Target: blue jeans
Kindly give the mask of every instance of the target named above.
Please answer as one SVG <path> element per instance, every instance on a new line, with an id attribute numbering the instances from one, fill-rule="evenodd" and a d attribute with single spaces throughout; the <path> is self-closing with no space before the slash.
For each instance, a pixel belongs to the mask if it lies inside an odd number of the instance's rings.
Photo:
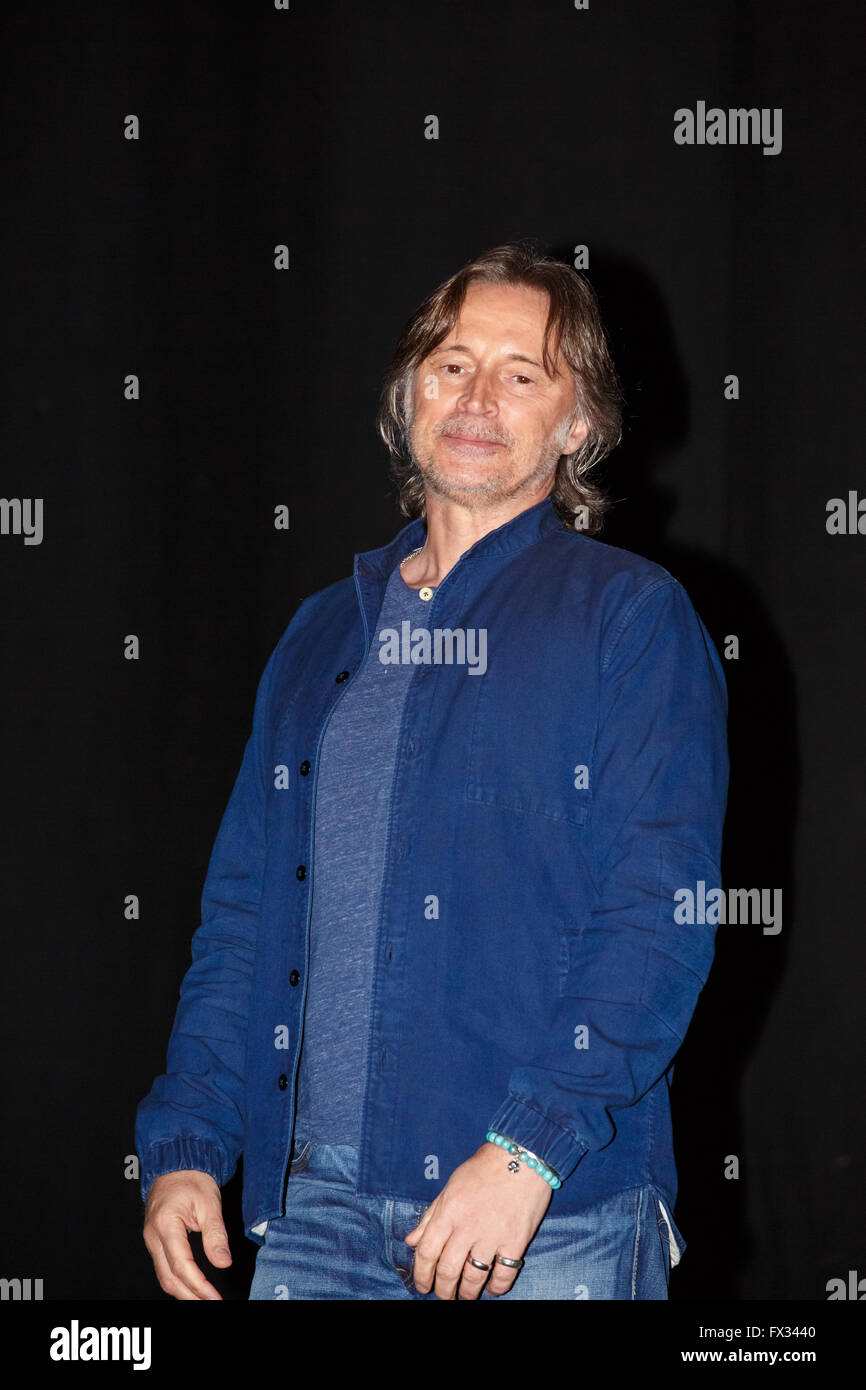
<path id="1" fill-rule="evenodd" d="M 412 1282 L 414 1251 L 403 1239 L 415 1228 L 428 1204 L 405 1200 L 356 1195 L 358 1150 L 346 1145 L 328 1146 L 310 1142 L 297 1146 L 287 1183 L 285 1217 L 269 1219 L 257 1257 L 249 1300 L 323 1300 L 436 1299 L 435 1290 L 420 1294 Z M 672 1234 L 663 1208 L 652 1186 L 637 1186 L 573 1214 L 556 1214 L 556 1194 L 524 1256 L 526 1262 L 509 1291 L 494 1299 L 484 1290 L 480 1297 L 486 1301 L 605 1299 L 665 1300 L 668 1295 Z M 674 1225 L 675 1256 L 686 1246 Z"/>

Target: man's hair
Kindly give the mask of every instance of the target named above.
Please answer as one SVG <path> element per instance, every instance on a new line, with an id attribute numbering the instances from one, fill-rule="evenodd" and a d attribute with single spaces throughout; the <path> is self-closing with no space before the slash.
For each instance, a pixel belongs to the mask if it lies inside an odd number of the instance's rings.
<path id="1" fill-rule="evenodd" d="M 382 386 L 377 425 L 390 454 L 390 474 L 398 487 L 398 507 L 407 518 L 425 517 L 424 476 L 410 454 L 409 441 L 413 410 L 412 395 L 418 365 L 453 330 L 470 283 L 522 285 L 546 292 L 550 301 L 543 341 L 543 364 L 551 376 L 559 348 L 575 381 L 576 403 L 568 424 L 582 418 L 588 426 L 587 438 L 573 454 L 559 456 L 551 499 L 562 521 L 572 525 L 577 507 L 586 507 L 586 522 L 580 529 L 589 534 L 600 531 L 611 500 L 587 475 L 616 447 L 622 436 L 622 388 L 609 349 L 595 292 L 585 277 L 569 265 L 546 255 L 526 241 L 503 244 L 472 260 L 432 292 L 417 309 L 404 328 Z"/>

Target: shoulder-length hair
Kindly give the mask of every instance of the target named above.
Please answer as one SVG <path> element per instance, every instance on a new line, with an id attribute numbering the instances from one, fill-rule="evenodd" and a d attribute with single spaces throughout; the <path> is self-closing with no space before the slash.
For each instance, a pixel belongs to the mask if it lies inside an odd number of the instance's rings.
<path id="1" fill-rule="evenodd" d="M 378 429 L 390 453 L 390 473 L 398 488 L 398 506 L 407 519 L 426 516 L 424 478 L 409 449 L 414 384 L 418 366 L 454 328 L 469 285 L 474 282 L 526 286 L 546 292 L 550 299 L 541 355 L 549 375 L 560 349 L 574 380 L 577 401 L 568 422 L 581 418 L 589 425 L 585 440 L 575 452 L 558 458 L 551 498 L 562 521 L 573 525 L 577 508 L 585 508 L 582 532 L 598 533 L 612 501 L 588 475 L 616 446 L 622 437 L 623 392 L 608 345 L 595 292 L 587 279 L 570 265 L 547 256 L 525 241 L 496 246 L 464 266 L 429 295 L 406 324 L 383 382 L 377 419 Z"/>

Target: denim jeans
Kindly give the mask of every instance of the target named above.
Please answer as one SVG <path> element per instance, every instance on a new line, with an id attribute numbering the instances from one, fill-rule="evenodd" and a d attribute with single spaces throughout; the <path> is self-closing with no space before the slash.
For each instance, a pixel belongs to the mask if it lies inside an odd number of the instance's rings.
<path id="1" fill-rule="evenodd" d="M 328 1146 L 309 1142 L 297 1145 L 287 1184 L 285 1217 L 269 1219 L 257 1255 L 249 1300 L 334 1300 L 437 1299 L 434 1288 L 424 1295 L 415 1289 L 412 1278 L 414 1251 L 403 1239 L 417 1226 L 427 1203 L 356 1195 L 357 1150 L 347 1145 Z M 673 1238 L 676 1259 L 686 1246 L 651 1185 L 635 1186 L 573 1214 L 556 1214 L 556 1193 L 534 1237 L 524 1253 L 525 1263 L 508 1292 L 493 1299 L 485 1289 L 480 1296 L 484 1301 L 607 1299 L 666 1300 Z"/>

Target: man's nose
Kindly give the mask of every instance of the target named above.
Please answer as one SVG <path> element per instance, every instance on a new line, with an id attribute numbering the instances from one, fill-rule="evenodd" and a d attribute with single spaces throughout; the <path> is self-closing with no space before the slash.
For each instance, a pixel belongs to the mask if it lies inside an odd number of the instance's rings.
<path id="1" fill-rule="evenodd" d="M 495 381 L 491 376 L 479 372 L 466 382 L 464 389 L 458 398 L 458 403 L 461 407 L 474 412 L 484 412 L 496 408 L 497 402 L 495 386 Z"/>

